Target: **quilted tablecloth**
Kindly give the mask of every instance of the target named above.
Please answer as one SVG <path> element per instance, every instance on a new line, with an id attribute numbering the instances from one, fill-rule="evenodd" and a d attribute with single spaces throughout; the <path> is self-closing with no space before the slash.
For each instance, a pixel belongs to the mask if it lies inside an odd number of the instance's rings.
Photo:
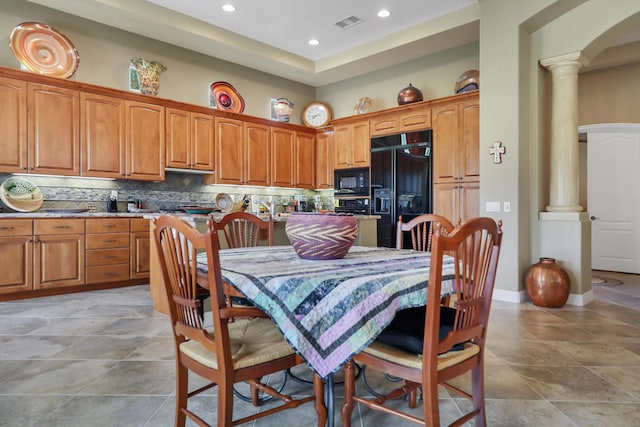
<path id="1" fill-rule="evenodd" d="M 391 321 L 398 310 L 426 304 L 430 259 L 430 253 L 384 248 L 353 247 L 342 260 L 307 260 L 299 258 L 291 246 L 278 246 L 221 250 L 220 255 L 223 278 L 269 315 L 292 346 L 316 373 L 324 377 L 336 371 L 351 357 L 373 341 Z M 447 256 L 443 268 L 442 296 L 452 293 L 453 260 Z M 201 267 L 207 269 L 203 258 Z"/>

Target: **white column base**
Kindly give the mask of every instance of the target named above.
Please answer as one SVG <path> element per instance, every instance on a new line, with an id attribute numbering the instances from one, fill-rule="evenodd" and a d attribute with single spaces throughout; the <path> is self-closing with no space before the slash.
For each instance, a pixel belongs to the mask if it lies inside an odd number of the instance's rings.
<path id="1" fill-rule="evenodd" d="M 541 212 L 539 218 L 541 222 L 540 231 L 540 256 L 555 258 L 558 265 L 567 271 L 571 281 L 571 293 L 567 304 L 578 305 L 585 305 L 593 300 L 593 294 L 591 288 L 591 222 L 586 212 Z"/>

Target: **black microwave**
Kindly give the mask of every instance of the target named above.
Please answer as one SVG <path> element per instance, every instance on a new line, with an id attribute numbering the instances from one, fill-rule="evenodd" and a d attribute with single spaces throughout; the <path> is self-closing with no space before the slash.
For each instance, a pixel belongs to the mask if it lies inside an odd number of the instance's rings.
<path id="1" fill-rule="evenodd" d="M 335 170 L 334 175 L 334 196 L 369 196 L 369 168 L 355 168 L 353 169 L 343 169 Z"/>

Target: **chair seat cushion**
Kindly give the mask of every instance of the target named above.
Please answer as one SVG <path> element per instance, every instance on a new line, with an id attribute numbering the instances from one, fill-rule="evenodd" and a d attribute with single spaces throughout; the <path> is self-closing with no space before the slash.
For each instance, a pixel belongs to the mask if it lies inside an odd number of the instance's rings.
<path id="1" fill-rule="evenodd" d="M 417 354 L 399 349 L 377 341 L 374 341 L 371 345 L 362 351 L 383 360 L 414 369 L 422 369 L 422 364 L 423 358 L 421 354 Z M 462 362 L 474 356 L 480 352 L 480 347 L 472 342 L 463 343 L 463 349 L 455 351 L 452 350 L 442 354 L 438 355 L 438 364 L 437 369 L 441 370 Z"/>
<path id="2" fill-rule="evenodd" d="M 292 355 L 294 351 L 286 341 L 271 319 L 259 318 L 253 319 L 237 319 L 233 322 L 228 324 L 233 364 L 234 369 L 244 368 L 275 360 Z M 180 351 L 187 356 L 206 366 L 216 369 L 218 368 L 216 354 L 207 350 L 199 341 L 192 340 L 180 344 Z M 214 333 L 210 328 L 209 332 Z"/>
<path id="3" fill-rule="evenodd" d="M 398 312 L 390 324 L 377 338 L 378 341 L 418 355 L 423 353 L 423 343 L 425 327 L 426 306 L 421 306 L 402 310 Z M 456 310 L 454 308 L 442 306 L 440 312 L 440 318 L 439 339 L 442 340 L 452 330 L 455 319 Z M 462 350 L 464 347 L 464 343 L 458 343 L 451 350 Z"/>

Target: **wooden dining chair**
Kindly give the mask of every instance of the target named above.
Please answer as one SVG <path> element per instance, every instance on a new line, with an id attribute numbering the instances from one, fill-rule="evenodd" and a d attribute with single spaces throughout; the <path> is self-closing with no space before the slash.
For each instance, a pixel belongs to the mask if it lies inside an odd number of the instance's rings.
<path id="1" fill-rule="evenodd" d="M 438 385 L 442 383 L 446 388 L 471 400 L 473 409 L 449 425 L 461 425 L 474 418 L 477 426 L 486 426 L 484 390 L 484 371 L 485 343 L 492 296 L 502 238 L 501 221 L 497 224 L 493 219 L 481 217 L 469 220 L 447 236 L 433 235 L 427 301 L 440 301 L 442 281 L 452 279 L 456 297 L 451 308 L 427 302 L 421 348 L 412 350 L 386 344 L 376 341 L 352 358 L 345 367 L 345 397 L 342 413 L 343 426 L 350 427 L 354 402 L 361 403 L 371 409 L 398 416 L 406 420 L 430 427 L 440 427 L 440 415 L 438 401 Z M 354 361 L 405 380 L 404 384 L 384 396 L 372 398 L 355 395 Z M 408 395 L 419 387 L 423 389 L 423 419 L 385 405 L 386 401 Z M 451 380 L 470 371 L 470 389 L 465 390 L 450 384 Z M 443 263 L 448 253 L 453 255 L 453 274 L 443 277 Z"/>
<path id="2" fill-rule="evenodd" d="M 431 247 L 432 237 L 436 229 L 440 229 L 440 234 L 445 235 L 451 233 L 455 227 L 448 219 L 442 216 L 434 214 L 422 214 L 407 222 L 403 222 L 402 216 L 400 214 L 397 225 L 396 249 L 405 249 L 405 235 L 409 233 L 411 240 L 411 249 L 419 251 L 431 252 Z"/>
<path id="3" fill-rule="evenodd" d="M 218 222 L 213 222 L 214 229 L 220 231 L 224 235 L 228 248 L 234 248 L 258 246 L 260 240 L 266 240 L 267 246 L 273 246 L 274 242 L 274 225 L 273 218 L 269 216 L 267 222 L 257 216 L 246 212 L 235 212 L 227 214 Z M 266 238 L 262 236 L 266 234 Z"/>
<path id="4" fill-rule="evenodd" d="M 215 425 L 222 427 L 239 425 L 287 409 L 293 408 L 314 400 L 319 426 L 325 425 L 327 415 L 323 400 L 323 382 L 318 376 L 314 376 L 314 395 L 293 399 L 260 382 L 260 378 L 301 364 L 302 360 L 294 351 L 271 320 L 257 307 L 227 307 L 222 282 L 218 240 L 211 225 L 203 235 L 187 222 L 177 216 L 163 215 L 155 220 L 155 238 L 166 290 L 176 352 L 176 401 L 175 426 L 185 426 L 186 416 L 202 427 L 209 425 L 187 405 L 188 399 L 205 391 L 217 386 L 217 419 Z M 284 404 L 238 419 L 233 420 L 233 384 L 246 381 L 252 388 L 281 399 Z M 212 327 L 207 328 L 198 312 L 197 283 L 199 275 L 201 280 L 206 280 L 211 299 Z M 189 370 L 211 382 L 195 390 L 189 390 Z M 206 269 L 198 268 L 197 253 L 206 253 Z M 235 318 L 236 322 L 230 323 L 229 318 Z"/>

